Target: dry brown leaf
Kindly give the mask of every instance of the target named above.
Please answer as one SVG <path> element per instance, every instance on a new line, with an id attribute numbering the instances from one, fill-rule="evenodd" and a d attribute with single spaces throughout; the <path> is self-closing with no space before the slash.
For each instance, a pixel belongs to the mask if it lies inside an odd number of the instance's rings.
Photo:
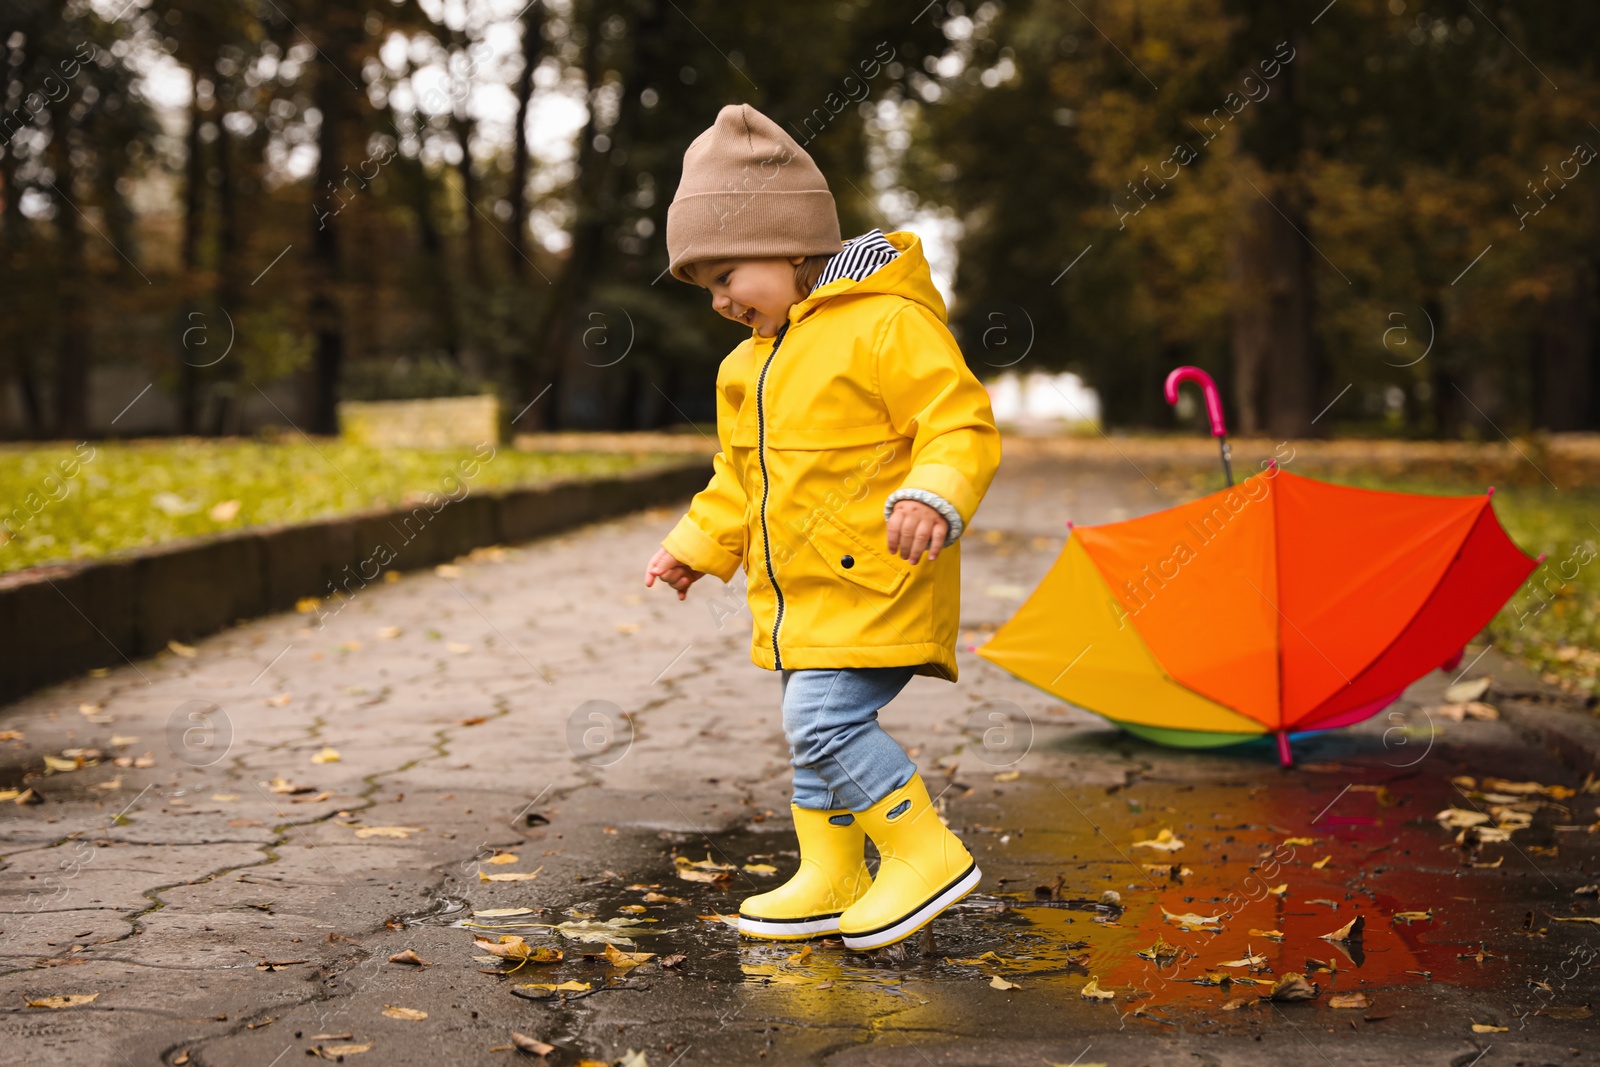
<path id="1" fill-rule="evenodd" d="M 777 873 L 777 868 L 772 865 L 764 863 L 750 863 L 743 865 L 742 869 L 746 872 L 763 875 L 768 875 Z"/>
<path id="2" fill-rule="evenodd" d="M 1309 1000 L 1317 996 L 1317 990 L 1302 974 L 1290 973 L 1279 977 L 1272 988 L 1268 998 L 1274 1001 L 1291 1002 Z"/>
<path id="3" fill-rule="evenodd" d="M 330 747 L 325 747 L 311 757 L 311 761 L 316 764 L 323 764 L 340 761 L 342 757 L 338 751 Z"/>
<path id="4" fill-rule="evenodd" d="M 1408 924 L 1415 922 L 1428 921 L 1432 919 L 1432 911 L 1430 909 L 1425 911 L 1405 911 L 1396 913 L 1391 917 L 1395 920 L 1402 921 Z"/>
<path id="5" fill-rule="evenodd" d="M 1010 990 L 1020 988 L 1017 983 L 1010 982 L 999 976 L 996 975 L 991 977 L 989 984 L 991 987 L 1000 990 Z"/>
<path id="6" fill-rule="evenodd" d="M 285 692 L 264 700 L 265 705 L 272 707 L 284 707 L 293 701 L 293 694 Z"/>
<path id="7" fill-rule="evenodd" d="M 729 914 L 714 913 L 698 915 L 697 918 L 708 921 L 715 922 L 719 922 L 737 929 L 739 924 L 739 918 L 737 914 Z"/>
<path id="8" fill-rule="evenodd" d="M 1371 1001 L 1364 993 L 1358 992 L 1344 994 L 1336 994 L 1329 997 L 1328 1002 L 1329 1007 L 1335 1009 L 1364 1009 L 1371 1006 Z"/>
<path id="9" fill-rule="evenodd" d="M 420 1021 L 428 1017 L 428 1012 L 417 1009 L 385 1005 L 381 1014 L 387 1017 L 401 1020 L 414 1021 Z"/>
<path id="10" fill-rule="evenodd" d="M 543 990 L 553 992 L 583 992 L 592 989 L 591 983 L 574 980 L 570 980 L 559 984 L 541 983 L 518 984 L 514 988 Z"/>
<path id="11" fill-rule="evenodd" d="M 356 837 L 360 839 L 369 839 L 374 837 L 404 839 L 409 838 L 410 834 L 422 832 L 422 828 L 402 826 L 378 826 L 376 827 L 359 827 L 355 828 Z"/>
<path id="12" fill-rule="evenodd" d="M 556 1047 L 520 1032 L 512 1032 L 511 1037 L 512 1045 L 518 1050 L 543 1057 L 554 1051 Z"/>
<path id="13" fill-rule="evenodd" d="M 520 966 L 531 963 L 538 964 L 560 962 L 564 957 L 563 951 L 557 948 L 545 946 L 529 946 L 523 937 L 515 935 L 502 935 L 497 942 L 481 938 L 474 939 L 475 947 L 496 957 L 514 961 Z"/>
<path id="14" fill-rule="evenodd" d="M 401 636 L 403 632 L 401 627 L 391 626 L 381 628 L 376 632 L 381 639 L 390 640 L 395 639 Z"/>
<path id="15" fill-rule="evenodd" d="M 167 644 L 168 649 L 177 655 L 184 658 L 195 658 L 197 655 L 197 650 L 193 647 L 174 640 L 170 640 Z"/>
<path id="16" fill-rule="evenodd" d="M 1264 930 L 1251 928 L 1248 932 L 1250 936 L 1257 937 L 1264 937 L 1272 940 L 1279 941 L 1283 940 L 1285 935 L 1281 931 L 1275 930 Z"/>
<path id="17" fill-rule="evenodd" d="M 1486 813 L 1451 807 L 1439 812 L 1435 817 L 1446 829 L 1459 829 L 1487 824 L 1491 821 L 1491 817 Z"/>
<path id="18" fill-rule="evenodd" d="M 389 957 L 389 962 L 414 965 L 419 966 L 426 966 L 427 962 L 423 960 L 411 949 L 406 949 L 401 952 L 393 955 Z"/>
<path id="19" fill-rule="evenodd" d="M 994 775 L 994 781 L 999 782 L 1009 782 L 1019 780 L 1021 776 L 1021 772 L 1017 770 L 1012 770 L 1001 772 Z"/>
<path id="20" fill-rule="evenodd" d="M 1203 916 L 1193 912 L 1180 914 L 1171 913 L 1162 907 L 1162 913 L 1165 920 L 1186 927 L 1205 928 L 1219 926 L 1226 916 L 1222 914 L 1211 916 Z"/>
<path id="21" fill-rule="evenodd" d="M 1491 1033 L 1508 1032 L 1508 1027 L 1485 1024 L 1481 1024 L 1474 1022 L 1471 1027 L 1473 1033 Z"/>
<path id="22" fill-rule="evenodd" d="M 1219 966 L 1234 968 L 1242 967 L 1255 968 L 1263 966 L 1268 962 L 1265 956 L 1252 954 L 1239 959 L 1220 963 Z"/>
<path id="23" fill-rule="evenodd" d="M 1447 703 L 1465 703 L 1479 699 L 1486 693 L 1492 681 L 1492 676 L 1482 676 L 1477 678 L 1455 683 L 1446 688 L 1444 692 L 1444 698 Z"/>
<path id="24" fill-rule="evenodd" d="M 1355 941 L 1361 939 L 1364 926 L 1364 917 L 1357 915 L 1351 919 L 1348 923 L 1336 930 L 1327 934 L 1319 935 L 1320 939 L 1337 942 L 1342 941 Z"/>
<path id="25" fill-rule="evenodd" d="M 0 742 L 13 741 L 21 741 L 25 738 L 22 732 L 15 730 L 5 730 L 0 732 Z"/>
<path id="26" fill-rule="evenodd" d="M 73 1007 L 93 1002 L 101 994 L 97 993 L 49 996 L 26 1000 L 26 1006 L 31 1007 L 57 1009 Z"/>

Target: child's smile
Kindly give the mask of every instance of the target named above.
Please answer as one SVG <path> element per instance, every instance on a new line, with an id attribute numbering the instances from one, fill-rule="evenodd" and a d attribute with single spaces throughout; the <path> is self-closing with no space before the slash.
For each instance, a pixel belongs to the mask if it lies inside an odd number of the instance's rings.
<path id="1" fill-rule="evenodd" d="M 712 293 L 712 307 L 719 315 L 753 328 L 763 337 L 773 336 L 793 305 L 802 295 L 796 282 L 795 268 L 805 257 L 763 257 L 702 261 L 684 268 L 698 283 Z"/>

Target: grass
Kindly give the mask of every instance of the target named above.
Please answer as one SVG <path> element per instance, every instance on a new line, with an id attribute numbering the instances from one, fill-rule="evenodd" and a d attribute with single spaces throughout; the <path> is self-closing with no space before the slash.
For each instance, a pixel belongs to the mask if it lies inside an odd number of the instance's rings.
<path id="1" fill-rule="evenodd" d="M 601 476 L 679 458 L 609 453 L 527 453 L 501 446 L 497 451 L 384 449 L 333 442 L 272 443 L 248 440 L 167 440 L 120 443 L 0 446 L 0 573 L 55 561 L 96 557 L 129 548 L 263 524 L 302 522 L 374 507 L 418 503 L 430 493 L 459 498 L 463 492 L 540 483 L 561 476 Z"/>

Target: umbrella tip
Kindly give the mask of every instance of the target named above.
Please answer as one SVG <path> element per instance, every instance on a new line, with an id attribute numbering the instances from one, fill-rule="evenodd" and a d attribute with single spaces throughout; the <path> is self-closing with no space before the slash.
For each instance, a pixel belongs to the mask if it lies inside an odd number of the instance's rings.
<path id="1" fill-rule="evenodd" d="M 1495 490 L 1495 486 L 1489 486 L 1487 490 L 1487 496 L 1492 498 L 1494 494 Z"/>
<path id="2" fill-rule="evenodd" d="M 1277 466 L 1277 462 L 1275 457 L 1269 458 L 1268 465 L 1269 469 L 1275 469 Z"/>
<path id="3" fill-rule="evenodd" d="M 1546 557 L 1546 553 L 1541 552 L 1537 558 L 1535 563 L 1541 564 L 1545 561 Z"/>
<path id="4" fill-rule="evenodd" d="M 1074 528 L 1074 524 L 1072 520 L 1068 520 L 1066 523 L 1066 528 L 1070 530 Z"/>

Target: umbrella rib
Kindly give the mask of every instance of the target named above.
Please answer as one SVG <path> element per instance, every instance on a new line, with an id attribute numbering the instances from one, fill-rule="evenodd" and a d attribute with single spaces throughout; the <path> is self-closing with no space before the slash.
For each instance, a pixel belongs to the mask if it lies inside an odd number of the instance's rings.
<path id="1" fill-rule="evenodd" d="M 1136 863 L 1099 828 L 1059 786 L 1052 783 L 1052 787 L 1058 792 L 1091 827 L 1099 836 L 1103 837 L 1124 860 L 1134 867 L 1158 890 L 1162 888 L 1143 867 Z"/>
<path id="2" fill-rule="evenodd" d="M 1347 685 L 1353 684 L 1351 680 L 1295 623 L 1269 598 L 1245 575 L 1241 575 L 1247 583 L 1261 595 L 1288 624 L 1319 653 L 1322 657 L 1344 680 Z"/>

